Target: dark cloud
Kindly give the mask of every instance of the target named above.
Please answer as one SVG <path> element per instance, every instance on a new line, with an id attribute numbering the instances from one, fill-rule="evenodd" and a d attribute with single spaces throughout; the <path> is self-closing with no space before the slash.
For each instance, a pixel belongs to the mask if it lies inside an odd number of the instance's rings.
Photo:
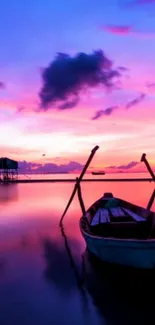
<path id="1" fill-rule="evenodd" d="M 123 71 L 129 71 L 129 69 L 123 66 L 119 66 L 121 67 L 118 67 L 118 70 L 125 72 Z"/>
<path id="2" fill-rule="evenodd" d="M 113 107 L 106 108 L 105 110 L 99 110 L 97 111 L 92 119 L 93 120 L 95 120 L 101 118 L 104 114 L 104 116 L 108 116 L 112 114 L 114 110 L 115 110 L 119 107 L 115 106 L 111 106 Z"/>
<path id="3" fill-rule="evenodd" d="M 151 88 L 155 87 L 155 82 L 149 83 L 149 81 L 146 85 L 146 87 L 150 89 Z"/>
<path id="4" fill-rule="evenodd" d="M 98 110 L 92 118 L 92 120 L 96 120 L 102 117 L 103 116 L 108 116 L 112 114 L 118 107 L 119 109 L 119 106 L 114 106 L 110 107 L 104 110 Z M 145 99 L 146 95 L 146 94 L 143 93 L 141 94 L 137 97 L 131 101 L 130 101 L 126 104 L 125 105 L 125 109 L 128 109 L 132 107 L 137 105 Z"/>
<path id="5" fill-rule="evenodd" d="M 21 161 L 20 163 L 19 161 L 19 166 L 20 172 L 25 173 L 61 173 L 72 172 L 76 170 L 80 171 L 81 170 L 82 170 L 84 166 L 81 164 L 77 162 L 73 161 L 71 161 L 67 164 L 62 164 L 58 165 L 54 163 L 48 163 L 44 164 L 27 162 L 25 161 Z"/>
<path id="6" fill-rule="evenodd" d="M 78 103 L 80 99 L 78 96 L 77 98 L 76 98 L 71 101 L 67 101 L 59 106 L 58 108 L 61 110 L 63 110 L 75 107 Z"/>
<path id="7" fill-rule="evenodd" d="M 106 88 L 112 88 L 115 84 L 114 82 L 115 78 L 120 76 L 121 74 L 119 70 L 113 68 L 113 62 L 107 58 L 102 50 L 92 52 L 91 54 L 79 53 L 72 57 L 69 55 L 62 53 L 58 53 L 53 61 L 43 70 L 42 75 L 42 87 L 39 94 L 40 100 L 41 108 L 47 109 L 54 104 L 58 104 L 58 108 L 61 109 L 71 108 L 75 106 L 79 100 L 79 95 L 88 88 L 102 85 Z"/>
<path id="8" fill-rule="evenodd" d="M 5 89 L 6 87 L 5 83 L 1 81 L 0 82 L 0 89 Z"/>
<path id="9" fill-rule="evenodd" d="M 143 93 L 137 97 L 133 100 L 128 102 L 125 106 L 126 110 L 127 109 L 138 104 L 143 101 L 146 96 L 147 95 Z"/>
<path id="10" fill-rule="evenodd" d="M 109 166 L 105 168 L 110 169 L 124 169 L 122 170 L 126 169 L 124 170 L 128 169 L 127 170 L 134 167 L 135 166 L 139 164 L 139 162 L 136 162 L 133 161 L 129 162 L 129 163 L 125 165 L 115 166 Z"/>
<path id="11" fill-rule="evenodd" d="M 25 107 L 23 106 L 19 106 L 16 111 L 16 113 L 19 113 L 25 110 Z"/>

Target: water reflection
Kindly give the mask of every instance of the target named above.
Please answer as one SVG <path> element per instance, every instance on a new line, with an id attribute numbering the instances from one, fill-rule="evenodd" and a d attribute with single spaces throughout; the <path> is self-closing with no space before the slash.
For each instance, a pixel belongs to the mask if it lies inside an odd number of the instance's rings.
<path id="1" fill-rule="evenodd" d="M 83 289 L 83 293 L 85 293 L 84 289 L 86 289 L 92 298 L 93 303 L 103 319 L 107 324 L 116 325 L 132 324 L 138 325 L 155 323 L 154 306 L 154 300 L 152 299 L 152 295 L 150 291 L 154 292 L 155 288 L 155 271 L 145 270 L 136 270 L 131 268 L 107 264 L 100 261 L 95 257 L 86 249 L 81 256 L 81 267 L 82 273 L 80 274 L 75 262 L 72 253 L 68 237 L 66 236 L 65 229 L 62 227 L 62 234 L 65 239 L 66 252 L 69 256 L 71 264 L 77 270 L 74 273 L 77 279 L 77 283 Z"/>
<path id="2" fill-rule="evenodd" d="M 4 275 L 7 269 L 7 262 L 6 258 L 2 257 L 0 257 L 0 276 Z"/>
<path id="3" fill-rule="evenodd" d="M 18 184 L 0 184 L 0 204 L 4 204 L 9 202 L 10 201 L 17 201 L 18 199 Z"/>
<path id="4" fill-rule="evenodd" d="M 60 234 L 64 240 L 63 244 L 59 245 L 54 241 L 47 239 L 43 240 L 44 251 L 44 255 L 46 263 L 46 270 L 44 271 L 45 279 L 57 288 L 61 293 L 67 297 L 72 293 L 78 290 L 79 294 L 81 298 L 81 302 L 83 311 L 83 315 L 85 320 L 85 324 L 90 324 L 90 318 L 89 301 L 85 290 L 83 284 L 83 273 L 81 273 L 82 269 L 80 270 L 81 267 L 83 267 L 81 255 L 73 256 L 72 252 L 73 248 L 78 248 L 78 243 L 75 239 L 71 239 L 67 238 L 63 225 L 60 229 Z"/>
<path id="5" fill-rule="evenodd" d="M 155 324 L 154 304 L 154 300 L 152 296 L 154 292 L 155 286 L 154 274 L 149 272 L 135 271 L 119 267 L 106 265 L 98 261 L 86 250 L 83 255 L 85 276 L 85 284 L 89 292 L 93 299 L 93 303 L 97 308 L 99 312 L 106 320 L 108 324 L 117 325 L 131 324 L 135 325 L 150 324 Z"/>
<path id="6" fill-rule="evenodd" d="M 45 259 L 46 269 L 44 273 L 46 280 L 52 284 L 53 285 L 54 284 L 63 294 L 67 294 L 75 289 L 76 285 L 76 278 L 74 277 L 74 273 L 71 272 L 71 268 L 72 264 L 70 266 L 69 261 L 69 259 L 66 253 L 64 245 L 60 245 L 50 239 L 44 239 L 43 242 L 44 255 Z M 72 248 L 75 244 L 76 247 L 76 241 L 72 240 L 71 244 Z"/>
<path id="7" fill-rule="evenodd" d="M 150 297 L 150 293 L 154 293 L 154 279 L 140 277 L 139 282 L 135 275 L 125 275 L 124 271 L 119 273 L 115 268 L 100 268 L 85 251 L 82 262 L 82 254 L 85 250 L 85 244 L 79 229 L 79 220 L 81 213 L 77 196 L 72 204 L 64 220 L 64 233 L 58 226 L 60 217 L 64 210 L 73 189 L 73 184 L 43 183 L 45 184 L 16 184 L 16 191 L 14 185 L 0 187 L 0 202 L 3 207 L 0 212 L 0 325 L 28 325 L 71 324 L 82 325 L 87 324 L 92 325 L 97 324 L 120 325 L 129 323 L 139 325 L 141 319 L 141 325 L 148 319 L 147 325 L 154 321 L 153 304 Z M 82 190 L 86 208 L 105 192 L 111 192 L 115 195 L 146 207 L 154 186 L 152 183 L 144 184 L 107 184 L 97 183 L 90 184 L 82 183 Z M 82 286 L 79 280 L 83 279 Z M 83 265 L 83 273 L 81 273 Z"/>

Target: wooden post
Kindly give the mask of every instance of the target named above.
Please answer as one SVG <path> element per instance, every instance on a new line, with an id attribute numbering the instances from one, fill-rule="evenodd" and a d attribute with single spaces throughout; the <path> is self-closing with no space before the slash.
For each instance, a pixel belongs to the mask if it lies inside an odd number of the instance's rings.
<path id="1" fill-rule="evenodd" d="M 84 202 L 83 200 L 81 190 L 81 186 L 79 182 L 78 184 L 78 178 L 76 178 L 78 185 L 78 196 L 81 208 L 82 212 L 82 213 L 84 216 L 86 212 Z"/>
<path id="2" fill-rule="evenodd" d="M 144 162 L 148 170 L 148 171 L 150 174 L 153 180 L 155 181 L 155 177 L 154 173 L 151 168 L 151 167 L 148 162 L 146 158 L 146 154 L 144 152 L 141 158 L 141 161 Z"/>
<path id="3" fill-rule="evenodd" d="M 152 206 L 153 202 L 155 198 L 155 188 L 154 190 L 151 197 L 150 198 L 149 202 L 147 206 L 147 209 L 150 210 Z"/>
<path id="4" fill-rule="evenodd" d="M 92 159 L 95 154 L 95 153 L 99 148 L 99 146 L 95 146 L 92 150 L 90 155 L 80 175 L 77 182 L 76 183 L 74 189 L 67 205 L 64 211 L 60 220 L 60 226 L 66 213 L 74 197 L 79 184 L 83 177 L 88 167 L 89 166 Z"/>
<path id="5" fill-rule="evenodd" d="M 141 161 L 144 162 L 148 170 L 148 171 L 150 174 L 153 180 L 155 181 L 155 175 L 149 163 L 146 158 L 146 154 L 144 152 L 141 158 Z M 148 201 L 147 209 L 150 210 L 152 206 L 153 202 L 155 198 L 155 190 L 154 190 L 151 197 L 150 198 L 149 203 Z"/>

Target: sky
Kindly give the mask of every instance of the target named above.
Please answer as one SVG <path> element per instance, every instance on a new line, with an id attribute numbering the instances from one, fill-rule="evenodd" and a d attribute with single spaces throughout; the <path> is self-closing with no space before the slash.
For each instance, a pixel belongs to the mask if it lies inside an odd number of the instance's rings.
<path id="1" fill-rule="evenodd" d="M 149 0 L 69 0 L 45 1 L 41 0 L 13 1 L 6 0 L 1 3 L 0 56 L 0 146 L 1 156 L 15 159 L 23 163 L 24 161 L 35 169 L 37 165 L 53 166 L 61 171 L 61 166 L 70 172 L 83 165 L 95 144 L 100 146 L 92 163 L 92 167 L 100 170 L 112 166 L 113 171 L 122 166 L 126 171 L 141 170 L 142 166 L 138 163 L 144 151 L 151 163 L 155 167 L 155 100 L 155 65 L 154 61 L 155 53 L 155 0 Z"/>

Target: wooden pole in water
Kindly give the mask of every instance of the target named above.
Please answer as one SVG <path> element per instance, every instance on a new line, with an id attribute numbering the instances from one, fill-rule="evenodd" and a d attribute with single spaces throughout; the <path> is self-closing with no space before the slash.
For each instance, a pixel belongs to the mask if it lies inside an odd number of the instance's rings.
<path id="1" fill-rule="evenodd" d="M 147 206 L 147 209 L 150 210 L 152 206 L 153 202 L 155 198 L 155 188 L 154 190 L 151 197 L 150 198 L 149 202 Z"/>
<path id="2" fill-rule="evenodd" d="M 144 162 L 148 170 L 148 171 L 150 174 L 153 180 L 155 181 L 155 175 L 149 163 L 146 158 L 146 154 L 144 152 L 141 158 L 141 161 Z M 155 198 L 155 188 L 154 190 L 151 197 L 150 198 L 149 203 L 148 201 L 147 209 L 150 210 L 152 206 L 153 202 Z"/>
<path id="3" fill-rule="evenodd" d="M 90 163 L 96 152 L 99 148 L 99 146 L 95 146 L 92 150 L 90 155 L 80 175 L 77 182 L 76 183 L 74 189 L 67 205 L 64 211 L 60 220 L 60 224 L 61 226 L 64 217 L 74 197 L 77 190 L 78 186 L 80 183 L 87 169 L 90 164 Z"/>
<path id="4" fill-rule="evenodd" d="M 82 196 L 81 190 L 81 186 L 79 182 L 78 184 L 78 178 L 76 178 L 78 185 L 78 190 L 77 188 L 78 192 L 78 196 L 81 208 L 83 216 L 84 215 L 85 215 L 86 212 L 84 202 Z"/>
<path id="5" fill-rule="evenodd" d="M 149 163 L 146 158 L 146 154 L 144 152 L 141 158 L 141 161 L 144 162 L 148 170 L 148 171 L 150 174 L 153 180 L 155 181 L 155 177 L 154 172 L 153 172 L 151 167 Z"/>

